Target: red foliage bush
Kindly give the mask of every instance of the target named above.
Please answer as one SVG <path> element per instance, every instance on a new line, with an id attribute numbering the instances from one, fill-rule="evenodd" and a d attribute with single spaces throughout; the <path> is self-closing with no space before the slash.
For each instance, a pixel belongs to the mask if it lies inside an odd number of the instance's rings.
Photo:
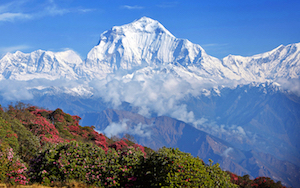
<path id="1" fill-rule="evenodd" d="M 30 113 L 34 115 L 30 120 L 26 120 L 20 121 L 27 127 L 29 127 L 31 132 L 35 135 L 40 137 L 42 142 L 59 143 L 64 142 L 64 139 L 59 137 L 59 132 L 54 125 L 47 120 L 44 116 L 51 113 L 51 111 L 48 111 L 43 109 L 39 109 L 35 107 L 29 107 L 28 110 Z"/>
<path id="2" fill-rule="evenodd" d="M 237 185 L 242 188 L 251 188 L 249 187 L 257 188 L 261 188 L 265 187 L 267 188 L 271 187 L 276 188 L 286 188 L 286 187 L 282 185 L 280 181 L 276 183 L 270 178 L 268 177 L 258 177 L 253 180 L 252 181 L 249 177 L 249 175 L 245 175 L 242 177 L 237 175 L 230 172 L 226 172 L 229 173 L 231 178 L 231 182 Z"/>
<path id="3" fill-rule="evenodd" d="M 113 148 L 118 151 L 119 150 L 120 150 L 124 149 L 128 147 L 128 145 L 124 140 L 121 140 L 117 141 L 114 143 L 108 146 L 111 148 Z"/>
<path id="4" fill-rule="evenodd" d="M 107 144 L 105 136 L 101 133 L 99 134 L 98 132 L 94 131 L 93 130 L 93 134 L 95 139 L 95 144 L 99 147 L 100 147 L 106 151 L 108 150 L 108 144 Z"/>
<path id="5" fill-rule="evenodd" d="M 145 155 L 146 155 L 145 148 L 142 146 L 138 144 L 134 144 L 133 146 L 135 149 L 139 148 L 144 154 Z"/>

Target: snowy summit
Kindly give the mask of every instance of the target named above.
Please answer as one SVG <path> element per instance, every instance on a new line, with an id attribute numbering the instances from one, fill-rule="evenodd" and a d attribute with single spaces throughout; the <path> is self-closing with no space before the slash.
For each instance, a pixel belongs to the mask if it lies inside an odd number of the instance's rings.
<path id="1" fill-rule="evenodd" d="M 300 44 L 293 44 L 286 46 L 280 46 L 272 51 L 250 57 L 234 56 L 230 55 L 221 60 L 208 55 L 200 45 L 194 44 L 186 39 L 178 39 L 173 35 L 161 24 L 157 21 L 147 17 L 143 17 L 133 22 L 122 26 L 115 26 L 101 34 L 99 42 L 88 54 L 86 60 L 82 61 L 76 53 L 70 50 L 63 52 L 54 52 L 38 50 L 29 54 L 25 54 L 21 52 L 17 52 L 13 54 L 7 53 L 0 61 L 0 79 L 25 80 L 30 80 L 36 78 L 43 78 L 54 80 L 59 78 L 74 79 L 84 78 L 89 80 L 95 78 L 102 79 L 118 70 L 135 71 L 148 67 L 149 70 L 154 70 L 172 72 L 178 76 L 183 77 L 212 80 L 218 82 L 223 79 L 236 80 L 243 80 L 249 82 L 262 82 L 276 80 L 280 78 L 290 79 L 291 78 L 299 78 L 300 72 Z"/>

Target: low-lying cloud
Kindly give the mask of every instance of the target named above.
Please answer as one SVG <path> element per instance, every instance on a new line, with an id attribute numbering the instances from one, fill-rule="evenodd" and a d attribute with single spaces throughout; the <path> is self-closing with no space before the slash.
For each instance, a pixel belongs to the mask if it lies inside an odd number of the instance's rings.
<path id="1" fill-rule="evenodd" d="M 128 120 L 124 119 L 122 121 L 118 122 L 113 122 L 108 125 L 103 131 L 104 134 L 109 137 L 116 136 L 123 134 L 137 135 L 141 137 L 146 137 L 150 138 L 151 134 L 151 130 L 148 128 L 152 126 L 150 125 L 140 123 L 136 125 L 132 125 L 132 126 L 127 125 Z"/>
<path id="2" fill-rule="evenodd" d="M 35 97 L 31 91 L 31 90 L 36 89 L 40 90 L 52 88 L 54 91 L 60 89 L 65 92 L 64 88 L 68 88 L 70 92 L 70 88 L 75 88 L 81 85 L 85 85 L 84 81 L 80 80 L 70 81 L 72 80 L 60 79 L 53 80 L 41 79 L 34 79 L 32 80 L 27 81 L 9 80 L 1 80 L 0 83 L 0 95 L 4 100 L 9 101 L 14 101 L 31 100 Z"/>
<path id="3" fill-rule="evenodd" d="M 202 90 L 209 85 L 213 86 L 214 83 L 207 81 L 196 82 L 184 80 L 171 74 L 157 74 L 147 75 L 143 73 L 133 73 L 135 74 L 123 76 L 109 75 L 105 80 L 95 80 L 91 82 L 89 86 L 93 88 L 95 96 L 101 97 L 106 102 L 110 102 L 114 108 L 118 108 L 123 102 L 127 102 L 139 108 L 139 114 L 140 114 L 149 118 L 153 112 L 159 116 L 164 115 L 168 115 L 170 116 L 186 122 L 191 122 L 195 121 L 193 112 L 187 111 L 187 105 L 181 102 L 192 96 L 196 96 L 200 95 Z"/>
<path id="4" fill-rule="evenodd" d="M 227 148 L 222 154 L 222 156 L 227 157 L 229 156 L 229 152 L 233 151 L 233 148 L 231 147 Z"/>
<path id="5" fill-rule="evenodd" d="M 89 86 L 94 89 L 94 96 L 102 98 L 106 102 L 112 104 L 113 108 L 118 109 L 125 101 L 138 109 L 138 113 L 149 118 L 153 116 L 161 116 L 165 115 L 191 124 L 198 129 L 219 137 L 222 136 L 227 138 L 232 137 L 237 141 L 242 141 L 249 140 L 246 132 L 242 127 L 234 125 L 219 125 L 215 122 L 203 117 L 199 119 L 195 115 L 193 111 L 188 110 L 189 100 L 192 97 L 196 97 L 200 95 L 209 93 L 212 94 L 214 89 L 216 95 L 218 95 L 218 84 L 229 87 L 234 87 L 239 83 L 237 82 L 222 80 L 217 84 L 209 80 L 196 80 L 193 78 L 187 78 L 183 79 L 175 74 L 162 74 L 159 72 L 154 73 L 136 72 L 132 74 L 116 74 L 108 75 L 104 80 L 95 80 L 89 83 Z M 123 130 L 126 127 L 124 123 L 122 124 L 118 124 L 118 128 Z M 109 126 L 107 131 L 111 129 L 113 126 L 117 126 L 115 123 Z"/>
<path id="6" fill-rule="evenodd" d="M 193 122 L 191 122 L 194 127 L 200 130 L 208 133 L 217 137 L 230 141 L 243 143 L 244 142 L 253 143 L 256 141 L 253 138 L 254 135 L 250 132 L 246 132 L 241 126 L 233 125 L 226 125 L 222 124 L 220 125 L 215 122 L 215 121 L 204 118 L 200 118 L 202 119 L 198 119 Z"/>
<path id="7" fill-rule="evenodd" d="M 291 91 L 293 93 L 299 97 L 300 97 L 300 80 L 298 79 L 288 79 L 290 80 L 284 79 L 279 79 L 277 82 L 280 84 L 283 89 Z"/>

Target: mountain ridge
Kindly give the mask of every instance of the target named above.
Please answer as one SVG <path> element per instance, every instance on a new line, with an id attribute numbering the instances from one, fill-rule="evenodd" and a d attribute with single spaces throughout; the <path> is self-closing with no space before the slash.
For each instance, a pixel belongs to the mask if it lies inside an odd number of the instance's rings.
<path id="1" fill-rule="evenodd" d="M 279 79 L 298 79 L 300 74 L 300 43 L 291 44 L 286 46 L 281 45 L 271 51 L 247 57 L 230 55 L 220 60 L 214 57 L 207 55 L 205 51 L 200 45 L 191 43 L 189 40 L 177 38 L 173 35 L 161 24 L 157 21 L 147 17 L 143 17 L 133 22 L 120 26 L 114 26 L 109 30 L 102 33 L 98 44 L 90 50 L 85 60 L 82 60 L 74 51 L 54 52 L 37 50 L 28 54 L 17 52 L 13 54 L 7 53 L 0 61 L 0 79 L 28 80 L 36 78 L 44 78 L 52 80 L 62 78 L 66 78 L 71 80 L 82 79 L 103 79 L 109 74 L 114 73 L 119 70 L 134 71 L 146 67 L 157 68 L 169 64 L 173 64 L 177 69 L 182 69 L 195 76 L 218 82 L 223 79 L 251 82 L 264 82 L 268 80 L 275 81 Z M 38 59 L 45 67 L 33 65 Z"/>
<path id="2" fill-rule="evenodd" d="M 14 54 L 8 53 L 0 60 L 0 72 L 2 73 L 0 79 L 28 80 L 36 78 L 45 78 L 51 80 L 57 79 L 63 77 L 71 79 L 74 79 L 78 77 L 73 70 L 75 66 L 81 63 L 81 58 L 75 52 L 71 50 L 67 50 L 62 52 L 55 52 L 40 50 L 25 54 L 19 51 L 15 52 Z"/>

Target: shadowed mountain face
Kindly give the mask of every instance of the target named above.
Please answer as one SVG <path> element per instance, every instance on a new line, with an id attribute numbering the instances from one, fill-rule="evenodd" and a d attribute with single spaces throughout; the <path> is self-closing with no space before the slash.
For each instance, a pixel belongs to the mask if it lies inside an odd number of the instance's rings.
<path id="1" fill-rule="evenodd" d="M 255 149 L 259 151 L 267 152 L 281 159 L 288 160 L 296 164 L 300 164 L 299 158 L 300 154 L 299 146 L 300 140 L 299 134 L 300 130 L 300 104 L 299 97 L 285 92 L 278 91 L 276 87 L 259 85 L 255 86 L 244 85 L 233 89 L 225 88 L 221 90 L 220 96 L 215 96 L 192 98 L 188 109 L 194 112 L 196 117 L 204 117 L 208 120 L 212 120 L 214 125 L 219 129 L 210 133 L 229 142 L 234 144 L 236 147 L 246 149 Z M 240 134 L 234 137 L 227 131 L 222 131 L 222 124 L 225 130 L 228 127 L 236 127 L 237 130 L 240 130 Z M 205 129 L 205 124 L 199 127 L 200 129 L 209 132 L 209 130 Z"/>
<path id="2" fill-rule="evenodd" d="M 138 143 L 156 149 L 165 146 L 178 148 L 184 152 L 188 152 L 195 156 L 200 156 L 207 164 L 209 158 L 216 162 L 220 163 L 221 167 L 239 175 L 249 174 L 253 177 L 264 176 L 270 177 L 278 181 L 282 181 L 287 185 L 292 185 L 297 187 L 299 185 L 299 176 L 300 168 L 294 164 L 286 161 L 279 160 L 271 154 L 267 154 L 263 152 L 253 151 L 246 151 L 238 149 L 232 144 L 218 138 L 200 130 L 190 125 L 166 116 L 162 116 L 151 118 L 146 118 L 138 114 L 126 111 L 108 109 L 98 113 L 86 113 L 82 123 L 84 124 L 85 119 L 94 119 L 93 125 L 99 130 L 109 135 L 111 133 L 117 133 L 121 136 L 126 133 L 132 134 Z"/>

